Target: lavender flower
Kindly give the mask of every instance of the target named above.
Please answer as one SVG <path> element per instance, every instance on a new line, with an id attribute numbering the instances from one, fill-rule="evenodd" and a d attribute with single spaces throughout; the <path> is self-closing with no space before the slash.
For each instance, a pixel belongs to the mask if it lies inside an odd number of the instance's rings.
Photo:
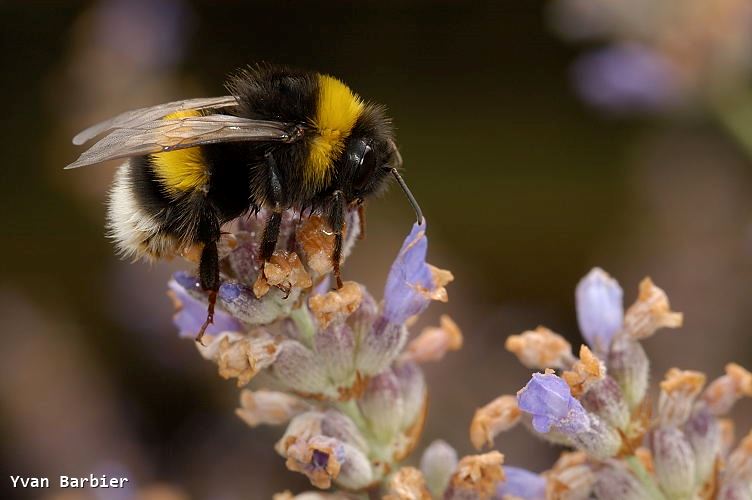
<path id="1" fill-rule="evenodd" d="M 525 500 L 545 500 L 546 496 L 546 482 L 545 478 L 537 474 L 521 468 L 510 466 L 504 466 L 505 480 L 499 483 L 496 489 L 496 496 L 500 498 L 504 498 L 508 496 Z"/>
<path id="2" fill-rule="evenodd" d="M 384 292 L 383 314 L 386 320 L 394 324 L 401 324 L 411 317 L 419 314 L 424 311 L 432 300 L 439 300 L 446 301 L 444 286 L 451 279 L 451 274 L 437 269 L 426 263 L 425 259 L 427 251 L 426 222 L 422 224 L 415 223 L 410 233 L 403 243 L 397 258 L 393 264 L 388 276 Z"/>
<path id="3" fill-rule="evenodd" d="M 180 337 L 195 338 L 206 318 L 206 304 L 191 295 L 187 290 L 199 290 L 198 280 L 184 272 L 177 272 L 168 283 L 169 290 L 176 311 L 173 317 L 173 321 L 179 332 Z M 242 323 L 220 309 L 215 310 L 214 324 L 209 325 L 205 333 L 210 336 L 225 332 L 239 332 L 243 330 Z"/>
<path id="4" fill-rule="evenodd" d="M 589 426 L 588 415 L 578 400 L 572 397 L 570 389 L 566 382 L 552 373 L 542 374 L 536 372 L 526 386 L 517 393 L 518 405 L 521 410 L 532 415 L 532 424 L 537 432 L 548 433 L 552 428 L 565 434 L 574 434 L 586 430 Z"/>

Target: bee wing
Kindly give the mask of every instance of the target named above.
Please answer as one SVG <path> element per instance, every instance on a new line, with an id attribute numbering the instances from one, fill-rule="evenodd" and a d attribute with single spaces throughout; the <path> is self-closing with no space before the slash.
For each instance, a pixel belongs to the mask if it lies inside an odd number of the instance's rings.
<path id="1" fill-rule="evenodd" d="M 206 144 L 224 142 L 259 141 L 292 142 L 298 139 L 303 132 L 295 125 L 281 122 L 249 119 L 226 115 L 209 115 L 165 120 L 161 119 L 125 128 L 117 128 L 83 152 L 77 160 L 64 168 L 69 169 L 94 164 L 108 160 L 164 152 Z"/>
<path id="2" fill-rule="evenodd" d="M 106 131 L 119 128 L 134 128 L 149 122 L 161 119 L 165 116 L 178 111 L 189 110 L 200 110 L 236 106 L 237 102 L 235 96 L 221 96 L 223 97 L 197 98 L 171 102 L 149 107 L 128 111 L 86 129 L 75 136 L 72 141 L 74 145 L 81 145 Z"/>

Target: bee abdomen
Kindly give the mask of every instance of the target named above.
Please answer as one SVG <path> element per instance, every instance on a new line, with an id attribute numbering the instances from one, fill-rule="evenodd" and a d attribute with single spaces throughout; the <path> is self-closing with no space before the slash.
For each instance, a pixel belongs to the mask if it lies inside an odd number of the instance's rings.
<path id="1" fill-rule="evenodd" d="M 156 214 L 141 203 L 135 179 L 132 174 L 134 168 L 139 168 L 138 164 L 141 158 L 135 158 L 127 161 L 118 168 L 110 193 L 108 202 L 107 225 L 108 236 L 114 240 L 118 252 L 122 257 L 137 260 L 141 258 L 149 260 L 172 256 L 178 252 L 181 246 L 179 239 L 174 235 L 167 233 Z"/>

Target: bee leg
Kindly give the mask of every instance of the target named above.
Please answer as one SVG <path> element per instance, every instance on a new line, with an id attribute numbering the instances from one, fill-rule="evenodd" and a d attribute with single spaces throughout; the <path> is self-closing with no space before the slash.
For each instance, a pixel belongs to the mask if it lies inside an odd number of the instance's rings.
<path id="1" fill-rule="evenodd" d="M 338 289 L 343 286 L 340 274 L 340 266 L 343 238 L 343 230 L 345 219 L 345 215 L 346 205 L 343 191 L 337 190 L 332 195 L 332 201 L 329 207 L 327 216 L 329 224 L 334 235 L 334 246 L 331 258 L 332 267 Z"/>
<path id="2" fill-rule="evenodd" d="M 366 224 L 365 205 L 362 199 L 358 203 L 358 207 L 359 231 L 358 240 L 364 240 L 366 235 Z"/>
<path id="3" fill-rule="evenodd" d="M 208 291 L 208 308 L 207 317 L 196 337 L 196 342 L 201 343 L 203 337 L 208 326 L 213 323 L 215 306 L 220 283 L 219 268 L 219 260 L 216 240 L 205 244 L 201 255 L 199 267 L 199 279 L 202 289 Z"/>
<path id="4" fill-rule="evenodd" d="M 264 263 L 269 260 L 274 252 L 279 234 L 282 215 L 282 186 L 276 162 L 271 153 L 265 154 L 265 160 L 269 169 L 270 191 L 272 206 L 272 212 L 269 216 L 262 236 L 260 255 L 260 260 Z"/>

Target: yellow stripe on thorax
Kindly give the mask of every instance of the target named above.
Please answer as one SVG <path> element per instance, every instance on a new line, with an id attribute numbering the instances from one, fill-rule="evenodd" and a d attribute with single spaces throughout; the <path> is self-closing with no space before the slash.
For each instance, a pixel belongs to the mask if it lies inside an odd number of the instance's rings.
<path id="1" fill-rule="evenodd" d="M 209 180 L 209 174 L 200 147 L 193 147 L 161 153 L 151 155 L 154 172 L 165 188 L 172 194 L 177 194 L 181 192 L 199 188 L 207 184 Z M 172 113 L 164 117 L 164 119 L 177 119 L 194 116 L 200 116 L 200 112 L 195 110 L 185 110 Z"/>
<path id="2" fill-rule="evenodd" d="M 364 107 L 363 101 L 343 83 L 336 78 L 326 75 L 318 75 L 318 85 L 319 89 L 317 109 L 312 125 L 316 130 L 316 134 L 310 142 L 310 150 L 304 172 L 304 177 L 306 182 L 314 185 L 321 186 L 325 184 L 331 172 L 333 162 L 343 151 L 344 145 Z"/>

